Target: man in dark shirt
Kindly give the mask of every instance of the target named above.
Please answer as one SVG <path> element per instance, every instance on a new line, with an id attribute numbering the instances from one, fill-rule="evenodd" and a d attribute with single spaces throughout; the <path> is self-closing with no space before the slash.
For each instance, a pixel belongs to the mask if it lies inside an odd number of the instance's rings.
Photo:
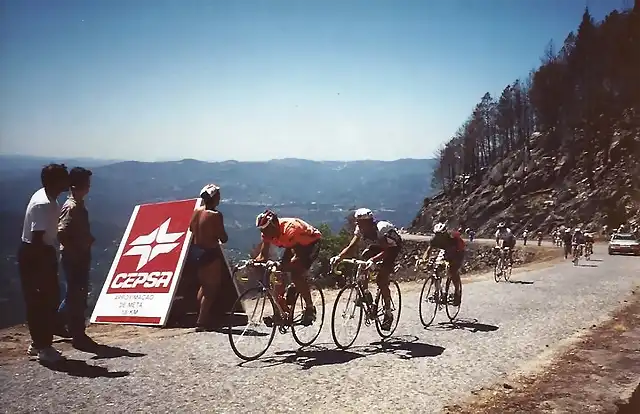
<path id="1" fill-rule="evenodd" d="M 76 167 L 69 172 L 70 190 L 70 195 L 61 209 L 58 226 L 58 238 L 60 242 L 61 262 L 66 277 L 67 285 L 66 295 L 60 306 L 59 313 L 61 323 L 65 324 L 76 348 L 85 348 L 97 345 L 85 334 L 85 313 L 87 305 L 88 290 L 91 255 L 91 247 L 94 241 L 90 229 L 88 213 L 85 207 L 84 200 L 90 189 L 90 179 L 92 172 L 84 168 Z"/>
<path id="2" fill-rule="evenodd" d="M 449 263 L 449 272 L 455 288 L 454 301 L 454 306 L 459 306 L 461 301 L 461 293 L 462 285 L 459 272 L 462 266 L 464 255 L 464 242 L 461 237 L 460 233 L 456 230 L 452 235 L 447 231 L 445 223 L 439 223 L 434 226 L 434 236 L 431 240 L 429 246 L 423 256 L 423 261 L 429 258 L 432 249 L 443 249 L 445 252 L 445 258 Z"/>
<path id="3" fill-rule="evenodd" d="M 564 248 L 564 256 L 566 260 L 571 251 L 572 239 L 571 229 L 567 228 L 561 237 L 563 242 Z"/>

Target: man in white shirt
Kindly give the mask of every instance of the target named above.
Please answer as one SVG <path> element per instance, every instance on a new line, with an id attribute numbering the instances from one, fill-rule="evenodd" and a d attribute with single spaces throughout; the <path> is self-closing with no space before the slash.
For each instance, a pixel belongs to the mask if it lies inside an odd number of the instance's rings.
<path id="1" fill-rule="evenodd" d="M 59 298 L 57 253 L 55 247 L 57 240 L 57 229 L 60 206 L 57 201 L 57 197 L 68 189 L 68 172 L 63 164 L 51 164 L 44 167 L 41 172 L 42 188 L 34 193 L 28 204 L 25 215 L 22 234 L 22 241 L 18 254 L 19 271 L 26 308 L 28 326 L 32 340 L 28 350 L 29 356 L 37 356 L 41 362 L 55 362 L 61 359 L 61 353 L 52 347 L 52 343 L 56 320 Z"/>

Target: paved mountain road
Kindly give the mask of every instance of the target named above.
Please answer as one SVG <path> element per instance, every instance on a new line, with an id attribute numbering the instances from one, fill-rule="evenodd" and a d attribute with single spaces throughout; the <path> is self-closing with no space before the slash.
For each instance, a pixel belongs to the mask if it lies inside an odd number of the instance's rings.
<path id="1" fill-rule="evenodd" d="M 558 342 L 604 319 L 640 282 L 640 257 L 607 257 L 603 246 L 597 246 L 594 260 L 578 267 L 566 262 L 549 268 L 515 274 L 513 279 L 522 283 L 505 284 L 486 280 L 465 284 L 461 319 L 470 321 L 458 329 L 447 329 L 446 325 L 424 330 L 416 313 L 420 285 L 413 283 L 402 284 L 403 300 L 402 316 L 395 337 L 382 347 L 373 326 L 363 328 L 354 347 L 347 351 L 336 350 L 330 339 L 329 310 L 318 346 L 297 352 L 291 335 L 277 335 L 274 343 L 263 359 L 241 365 L 229 347 L 226 335 L 215 333 L 188 333 L 173 337 L 131 339 L 117 344 L 133 352 L 141 352 L 147 356 L 92 360 L 91 355 L 76 351 L 68 353 L 68 357 L 106 368 L 111 374 L 83 368 L 83 377 L 52 371 L 34 362 L 21 361 L 0 367 L 0 411 L 14 413 L 31 411 L 60 412 L 87 410 L 93 412 L 157 411 L 170 412 L 437 412 L 444 406 L 470 396 L 471 391 L 499 379 L 556 346 Z M 81 369 L 84 362 L 74 362 L 72 372 Z"/>

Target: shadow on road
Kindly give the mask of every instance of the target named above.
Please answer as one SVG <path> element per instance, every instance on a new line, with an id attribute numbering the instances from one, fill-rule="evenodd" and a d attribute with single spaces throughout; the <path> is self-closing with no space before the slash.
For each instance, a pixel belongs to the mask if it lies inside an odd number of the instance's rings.
<path id="1" fill-rule="evenodd" d="M 453 322 L 442 322 L 438 323 L 437 328 L 441 329 L 450 330 L 461 329 L 469 331 L 474 333 L 479 332 L 492 332 L 498 330 L 499 328 L 498 326 L 480 323 L 475 319 L 473 320 L 457 320 Z"/>
<path id="2" fill-rule="evenodd" d="M 407 359 L 438 356 L 444 352 L 444 347 L 417 342 L 419 338 L 415 336 L 404 336 L 402 337 L 393 337 L 386 340 L 373 342 L 368 345 L 355 347 L 345 350 L 336 349 L 333 344 L 324 344 L 314 345 L 296 350 L 279 351 L 275 352 L 275 356 L 264 357 L 255 361 L 241 362 L 237 366 L 248 368 L 266 368 L 284 364 L 297 364 L 304 370 L 319 366 L 346 363 L 359 358 L 382 353 L 391 353 L 402 359 Z"/>
<path id="3" fill-rule="evenodd" d="M 514 284 L 531 285 L 535 283 L 532 281 L 527 281 L 511 280 L 513 281 L 509 281 L 509 283 Z"/>
<path id="4" fill-rule="evenodd" d="M 264 357 L 252 363 L 254 364 L 259 363 L 259 366 L 251 366 L 246 362 L 242 362 L 237 366 L 252 368 L 265 368 L 283 364 L 296 364 L 305 370 L 318 366 L 340 364 L 348 362 L 366 355 L 348 350 L 331 349 L 321 345 L 311 345 L 313 346 L 302 348 L 297 350 L 277 351 L 274 356 Z"/>
<path id="5" fill-rule="evenodd" d="M 359 347 L 355 349 L 362 349 L 363 353 L 369 354 L 390 353 L 397 355 L 400 359 L 407 359 L 429 357 L 435 357 L 440 355 L 444 352 L 445 348 L 440 346 L 417 342 L 419 337 L 406 335 L 401 337 L 392 337 L 386 340 L 377 341 L 370 344 L 377 348 L 367 347 Z"/>
<path id="6" fill-rule="evenodd" d="M 95 354 L 90 359 L 107 359 L 123 357 L 143 357 L 148 355 L 144 353 L 132 352 L 124 348 L 108 345 L 95 343 L 93 344 L 88 344 L 79 346 L 77 345 L 71 345 L 76 349 L 80 351 Z M 54 342 L 61 343 L 72 343 L 72 341 L 68 339 L 64 339 Z"/>
<path id="7" fill-rule="evenodd" d="M 128 376 L 130 373 L 127 371 L 109 371 L 107 368 L 88 364 L 85 361 L 72 359 L 63 359 L 62 361 L 54 363 L 47 363 L 41 362 L 40 364 L 49 369 L 54 371 L 66 373 L 71 376 L 77 377 L 96 378 L 102 377 L 107 378 L 119 378 Z"/>
<path id="8" fill-rule="evenodd" d="M 254 330 L 249 330 L 245 331 L 242 329 L 235 329 L 231 329 L 233 335 L 239 335 L 255 337 L 262 337 L 270 335 L 270 333 L 259 332 Z M 211 331 L 212 332 L 227 334 L 228 334 L 229 330 L 228 326 Z"/>
<path id="9" fill-rule="evenodd" d="M 115 346 L 103 345 L 99 345 L 94 348 L 85 352 L 90 352 L 96 354 L 90 358 L 95 360 L 100 359 L 107 359 L 123 357 L 130 357 L 134 358 L 143 357 L 148 355 L 144 353 L 132 352 L 126 349 L 119 347 Z"/>
<path id="10" fill-rule="evenodd" d="M 598 266 L 599 265 L 588 264 L 582 263 L 584 264 L 578 264 L 577 267 L 582 267 L 597 268 Z"/>
<path id="11" fill-rule="evenodd" d="M 602 259 L 592 259 L 594 258 L 590 259 L 590 261 L 597 262 L 601 262 L 604 260 Z"/>

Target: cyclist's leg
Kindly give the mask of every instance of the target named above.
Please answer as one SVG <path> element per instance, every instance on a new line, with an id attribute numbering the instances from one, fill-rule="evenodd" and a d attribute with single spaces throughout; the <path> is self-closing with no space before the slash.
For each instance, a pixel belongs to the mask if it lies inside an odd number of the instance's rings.
<path id="1" fill-rule="evenodd" d="M 462 299 L 462 281 L 460 278 L 460 268 L 462 268 L 462 261 L 464 260 L 462 255 L 458 255 L 458 256 L 449 261 L 449 276 L 453 284 L 454 289 L 453 298 L 453 302 L 454 306 L 459 306 Z"/>
<path id="2" fill-rule="evenodd" d="M 390 285 L 389 276 L 393 272 L 395 261 L 401 250 L 401 246 L 397 246 L 389 248 L 386 250 L 382 260 L 382 264 L 377 275 L 377 283 L 383 300 L 383 304 L 385 312 L 384 318 L 381 327 L 384 330 L 390 330 L 394 319 L 391 308 L 391 295 L 389 285 Z"/>
<path id="3" fill-rule="evenodd" d="M 391 306 L 391 302 L 389 284 L 389 276 L 393 271 L 395 264 L 395 262 L 400 252 L 401 247 L 397 246 L 395 247 L 391 247 L 386 250 L 382 260 L 382 264 L 378 273 L 376 281 L 380 290 L 384 303 L 384 308 L 388 310 Z"/>
<path id="4" fill-rule="evenodd" d="M 376 245 L 371 245 L 362 252 L 361 259 L 364 260 L 368 260 L 379 254 L 382 250 L 380 246 Z M 362 284 L 364 290 L 368 290 L 368 278 L 364 278 Z"/>
<path id="5" fill-rule="evenodd" d="M 460 275 L 460 271 L 464 258 L 464 252 L 458 252 L 449 259 L 449 275 L 454 285 L 454 305 L 458 306 L 461 301 L 461 296 L 462 284 Z"/>
<path id="6" fill-rule="evenodd" d="M 317 246 L 314 245 L 318 242 L 308 246 L 297 246 L 293 248 L 293 256 L 291 259 L 287 269 L 291 274 L 292 280 L 298 292 L 302 297 L 307 308 L 312 307 L 313 303 L 312 302 L 309 284 L 307 278 L 307 273 L 311 265 L 317 256 L 317 252 L 313 258 L 312 255 L 313 251 Z"/>

